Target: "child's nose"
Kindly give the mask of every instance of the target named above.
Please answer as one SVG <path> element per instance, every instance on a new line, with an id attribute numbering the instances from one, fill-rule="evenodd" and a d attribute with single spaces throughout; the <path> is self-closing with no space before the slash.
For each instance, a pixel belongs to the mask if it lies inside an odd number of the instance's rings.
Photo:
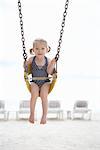
<path id="1" fill-rule="evenodd" d="M 40 52 L 42 49 L 39 49 Z"/>

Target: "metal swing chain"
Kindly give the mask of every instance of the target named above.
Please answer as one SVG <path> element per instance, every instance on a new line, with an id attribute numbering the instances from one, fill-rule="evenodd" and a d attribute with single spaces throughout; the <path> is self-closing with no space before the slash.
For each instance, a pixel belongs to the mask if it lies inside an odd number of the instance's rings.
<path id="1" fill-rule="evenodd" d="M 64 33 L 65 21 L 67 13 L 68 6 L 69 2 L 69 0 L 66 0 L 65 5 L 65 9 L 63 15 L 63 19 L 61 24 L 60 37 L 58 41 L 57 53 L 55 57 L 56 61 L 57 62 L 58 60 L 60 55 L 59 55 L 61 47 L 63 34 Z M 21 37 L 22 42 L 23 52 L 23 57 L 25 61 L 27 60 L 27 56 L 25 44 L 24 31 L 23 26 L 23 22 L 22 18 L 23 16 L 21 10 L 21 4 L 20 0 L 18 0 L 18 5 L 19 15 L 20 21 L 21 33 L 22 39 Z M 56 72 L 57 70 L 57 64 L 56 62 Z"/>
<path id="2" fill-rule="evenodd" d="M 63 19 L 61 25 L 62 29 L 61 27 L 60 33 L 60 37 L 58 41 L 57 53 L 55 57 L 56 61 L 58 61 L 59 57 L 59 55 L 61 47 L 62 39 L 64 31 L 65 24 L 65 20 L 66 18 L 67 12 L 69 1 L 70 0 L 66 0 L 65 5 L 65 9 L 63 15 Z"/>
<path id="3" fill-rule="evenodd" d="M 25 62 L 27 60 L 27 56 L 25 44 L 24 31 L 23 26 L 23 22 L 22 18 L 23 16 L 21 10 L 21 4 L 20 0 L 18 0 L 18 7 L 19 13 L 20 23 L 21 33 L 22 39 L 21 37 L 23 50 L 23 56 Z"/>

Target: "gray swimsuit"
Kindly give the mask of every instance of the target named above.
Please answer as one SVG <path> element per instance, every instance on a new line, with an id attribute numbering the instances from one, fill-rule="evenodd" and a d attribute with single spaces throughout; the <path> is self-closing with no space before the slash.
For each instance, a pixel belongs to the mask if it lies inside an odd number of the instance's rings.
<path id="1" fill-rule="evenodd" d="M 32 77 L 48 77 L 47 68 L 48 64 L 48 60 L 46 56 L 45 58 L 45 62 L 44 66 L 39 67 L 39 65 L 38 67 L 35 61 L 36 55 L 34 58 L 33 56 L 32 67 Z M 49 82 L 51 81 L 48 79 L 44 80 L 34 80 L 30 81 L 36 83 L 40 88 L 44 83 Z"/>

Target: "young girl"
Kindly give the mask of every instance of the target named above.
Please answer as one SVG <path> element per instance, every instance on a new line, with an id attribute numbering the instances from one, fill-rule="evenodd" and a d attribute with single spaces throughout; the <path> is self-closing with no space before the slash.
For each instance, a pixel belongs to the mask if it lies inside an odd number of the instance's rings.
<path id="1" fill-rule="evenodd" d="M 32 75 L 33 79 L 35 77 L 48 77 L 49 74 L 52 74 L 55 67 L 56 62 L 55 58 L 51 60 L 46 57 L 45 54 L 50 51 L 50 48 L 45 40 L 41 39 L 37 39 L 33 42 L 33 46 L 32 51 L 33 52 L 35 56 L 28 59 L 28 61 L 26 63 L 27 65 L 30 64 L 32 65 Z M 45 124 L 46 122 L 47 113 L 48 109 L 48 98 L 47 100 L 48 94 L 50 83 L 49 79 L 45 79 L 43 80 L 32 80 L 31 83 L 31 92 L 30 109 L 30 114 L 29 121 L 32 123 L 34 123 L 34 114 L 36 101 L 39 96 L 40 96 L 40 97 L 42 101 L 42 117 L 40 123 L 41 124 Z"/>

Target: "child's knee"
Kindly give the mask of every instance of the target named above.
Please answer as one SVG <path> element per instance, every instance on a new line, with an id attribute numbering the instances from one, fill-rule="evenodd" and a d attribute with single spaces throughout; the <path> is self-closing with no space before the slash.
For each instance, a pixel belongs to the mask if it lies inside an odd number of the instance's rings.
<path id="1" fill-rule="evenodd" d="M 32 101 L 36 100 L 39 96 L 39 93 L 32 93 L 31 95 L 31 99 Z"/>
<path id="2" fill-rule="evenodd" d="M 40 92 L 40 98 L 43 100 L 47 99 L 48 95 L 48 93 L 42 92 Z"/>

